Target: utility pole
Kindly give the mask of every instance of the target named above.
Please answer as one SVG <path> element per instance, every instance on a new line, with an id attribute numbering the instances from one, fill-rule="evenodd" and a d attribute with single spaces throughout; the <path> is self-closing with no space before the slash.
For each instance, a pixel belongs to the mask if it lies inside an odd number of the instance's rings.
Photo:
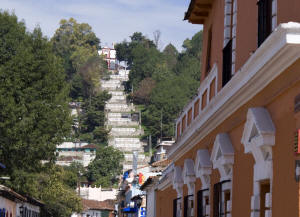
<path id="1" fill-rule="evenodd" d="M 163 114 L 161 109 L 161 121 L 160 125 L 161 129 L 161 136 L 160 137 L 162 142 L 162 129 L 163 125 L 162 127 L 162 122 Z"/>
<path id="2" fill-rule="evenodd" d="M 139 108 L 139 127 L 141 131 L 142 120 L 141 119 L 141 110 Z"/>
<path id="3" fill-rule="evenodd" d="M 152 146 L 151 133 L 149 136 L 149 152 L 150 158 L 151 160 L 152 152 Z"/>

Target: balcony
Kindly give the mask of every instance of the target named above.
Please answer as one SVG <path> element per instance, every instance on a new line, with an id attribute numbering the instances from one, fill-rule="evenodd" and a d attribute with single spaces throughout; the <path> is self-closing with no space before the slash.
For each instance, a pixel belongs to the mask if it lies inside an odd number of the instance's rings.
<path id="1" fill-rule="evenodd" d="M 197 118 L 209 105 L 213 100 L 217 94 L 218 90 L 217 88 L 218 78 L 218 69 L 216 64 L 214 64 L 211 70 L 205 80 L 201 82 L 197 95 L 194 97 L 188 105 L 184 107 L 183 111 L 179 117 L 176 122 L 177 130 L 176 136 L 177 140 L 177 142 Z"/>
<path id="2" fill-rule="evenodd" d="M 217 88 L 218 79 L 217 75 L 218 70 L 215 65 L 206 79 L 201 84 L 197 96 L 184 108 L 182 113 L 176 123 L 177 129 L 176 138 L 176 142 L 171 148 L 168 154 L 168 158 L 173 161 L 178 159 L 198 142 L 200 141 L 242 106 L 262 90 L 296 61 L 300 59 L 300 24 L 291 22 L 290 23 L 280 24 L 252 55 L 243 66 L 218 93 Z M 185 116 L 189 120 L 189 111 L 193 111 L 194 117 L 189 121 L 182 121 Z"/>

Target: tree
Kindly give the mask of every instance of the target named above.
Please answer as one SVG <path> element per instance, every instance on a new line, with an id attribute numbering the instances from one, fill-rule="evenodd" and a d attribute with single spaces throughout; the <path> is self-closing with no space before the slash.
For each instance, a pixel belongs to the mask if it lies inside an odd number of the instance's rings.
<path id="1" fill-rule="evenodd" d="M 122 153 L 118 150 L 114 148 L 111 146 L 102 146 L 100 147 L 99 147 L 96 153 L 96 158 L 89 164 L 88 168 L 87 177 L 90 182 L 94 182 L 94 184 L 99 185 L 103 187 L 111 187 L 116 184 L 118 183 L 118 177 L 122 172 L 122 167 L 121 162 L 123 161 L 124 157 Z"/>
<path id="2" fill-rule="evenodd" d="M 159 30 L 157 30 L 153 32 L 154 42 L 154 43 L 157 49 L 158 48 L 159 49 L 158 45 L 159 47 L 159 44 L 161 36 L 161 31 Z"/>
<path id="3" fill-rule="evenodd" d="M 140 83 L 138 90 L 134 92 L 132 96 L 134 103 L 139 104 L 145 104 L 149 103 L 150 97 L 152 91 L 155 86 L 155 81 L 151 78 L 144 78 Z"/>
<path id="4" fill-rule="evenodd" d="M 72 212 L 81 210 L 80 198 L 75 193 L 64 181 L 65 172 L 54 165 L 56 145 L 61 143 L 70 132 L 71 127 L 70 114 L 67 101 L 69 88 L 65 80 L 61 59 L 54 55 L 51 44 L 42 34 L 40 28 L 35 28 L 33 32 L 27 32 L 24 23 L 18 21 L 17 17 L 6 12 L 0 12 L 0 42 L 1 46 L 0 59 L 0 135 L 0 162 L 6 165 L 6 170 L 1 170 L 1 174 L 10 176 L 10 180 L 4 183 L 18 192 L 35 198 L 45 203 L 42 216 L 49 217 L 65 217 L 70 216 Z M 49 163 L 41 164 L 41 160 L 45 160 Z"/>
<path id="5" fill-rule="evenodd" d="M 167 64 L 170 69 L 173 69 L 177 62 L 177 60 L 179 53 L 175 47 L 174 47 L 171 43 L 167 45 L 163 51 L 164 56 L 165 54 L 166 62 Z"/>
<path id="6" fill-rule="evenodd" d="M 63 69 L 60 60 L 53 54 L 51 45 L 43 35 L 38 27 L 31 33 L 25 32 L 24 24 L 18 22 L 16 16 L 4 12 L 0 14 L 0 24 L 1 40 L 0 44 L 6 44 L 5 49 L 1 48 L 5 55 L 1 55 L 0 74 L 1 85 L 0 86 L 0 148 L 1 152 L 0 157 L 0 162 L 4 163 L 7 167 L 7 172 L 9 173 L 16 169 L 36 170 L 41 165 L 40 160 L 52 160 L 55 158 L 54 154 L 57 144 L 61 143 L 65 137 L 69 134 L 71 128 L 70 113 L 67 102 L 68 92 L 69 88 L 64 79 Z"/>
<path id="7" fill-rule="evenodd" d="M 76 192 L 65 183 L 64 180 L 69 177 L 65 170 L 59 166 L 52 165 L 48 168 L 46 168 L 38 173 L 33 173 L 22 170 L 15 170 L 11 175 L 12 181 L 8 181 L 4 184 L 13 188 L 18 192 L 24 195 L 28 195 L 42 201 L 46 204 L 42 209 L 41 216 L 48 217 L 69 217 L 74 212 L 81 212 L 82 209 L 81 200 L 76 194 Z"/>
<path id="8" fill-rule="evenodd" d="M 117 55 L 117 59 L 120 61 L 126 61 L 130 68 L 133 63 L 134 55 L 134 50 L 138 47 L 142 47 L 146 49 L 155 48 L 156 48 L 154 43 L 153 41 L 149 39 L 140 32 L 136 32 L 131 36 L 130 37 L 131 41 L 129 42 L 128 42 L 125 40 L 121 43 L 116 44 L 115 48 L 116 48 Z"/>
<path id="9" fill-rule="evenodd" d="M 63 59 L 67 81 L 71 81 L 72 90 L 70 95 L 74 100 L 78 99 L 72 97 L 82 97 L 87 98 L 99 92 L 100 83 L 100 78 L 107 73 L 107 65 L 101 56 L 99 56 L 98 51 L 100 48 L 100 39 L 97 38 L 91 27 L 86 23 L 78 23 L 75 19 L 71 18 L 68 20 L 62 19 L 60 22 L 60 27 L 56 31 L 52 39 L 53 49 L 55 53 Z"/>
<path id="10" fill-rule="evenodd" d="M 81 140 L 103 145 L 107 143 L 108 131 L 104 128 L 105 122 L 105 115 L 104 111 L 105 107 L 105 102 L 111 98 L 111 95 L 106 92 L 101 92 L 95 96 L 91 97 L 90 99 L 86 99 L 82 106 L 82 111 L 80 115 L 79 114 L 80 126 L 80 136 Z"/>
<path id="11" fill-rule="evenodd" d="M 162 136 L 169 137 L 174 136 L 174 120 L 178 114 L 191 97 L 196 93 L 199 86 L 201 72 L 200 71 L 201 66 L 200 59 L 202 48 L 202 30 L 191 38 L 184 41 L 183 45 L 184 51 L 179 53 L 172 44 L 167 45 L 161 53 L 156 47 L 146 46 L 142 43 L 145 39 L 141 33 L 134 33 L 131 42 L 127 44 L 129 55 L 131 66 L 127 91 L 132 91 L 131 87 L 133 87 L 133 94 L 131 94 L 135 103 L 142 105 L 142 121 L 145 131 L 145 137 L 151 134 L 154 144 L 161 135 L 161 122 L 162 124 Z"/>

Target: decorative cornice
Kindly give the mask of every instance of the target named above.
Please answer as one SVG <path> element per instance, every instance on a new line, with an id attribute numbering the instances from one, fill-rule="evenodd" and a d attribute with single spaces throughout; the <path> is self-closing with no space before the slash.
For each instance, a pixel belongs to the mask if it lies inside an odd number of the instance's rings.
<path id="1" fill-rule="evenodd" d="M 219 93 L 212 100 L 191 124 L 190 126 L 182 136 L 171 148 L 167 157 L 173 161 L 177 160 L 193 147 L 202 139 L 206 136 L 226 119 L 258 93 L 277 77 L 285 70 L 297 60 L 300 58 L 300 24 L 291 22 L 290 23 L 280 24 L 274 31 L 247 61 L 244 65 Z"/>

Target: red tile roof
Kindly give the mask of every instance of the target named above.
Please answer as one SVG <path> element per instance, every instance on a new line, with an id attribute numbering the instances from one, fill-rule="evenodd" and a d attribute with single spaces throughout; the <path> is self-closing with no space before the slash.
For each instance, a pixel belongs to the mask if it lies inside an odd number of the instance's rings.
<path id="1" fill-rule="evenodd" d="M 158 166 L 163 167 L 164 167 L 168 166 L 171 162 L 171 161 L 167 159 L 162 159 L 164 160 L 157 161 L 151 164 L 152 167 L 160 167 Z"/>
<path id="2" fill-rule="evenodd" d="M 93 144 L 90 144 L 86 145 L 78 148 L 81 149 L 89 148 L 92 149 L 96 149 L 97 147 L 97 146 Z"/>
<path id="3" fill-rule="evenodd" d="M 110 200 L 100 201 L 92 200 L 82 199 L 82 202 L 84 210 L 94 209 L 95 210 L 105 210 L 112 211 L 114 210 L 114 206 L 115 202 L 114 200 Z"/>

